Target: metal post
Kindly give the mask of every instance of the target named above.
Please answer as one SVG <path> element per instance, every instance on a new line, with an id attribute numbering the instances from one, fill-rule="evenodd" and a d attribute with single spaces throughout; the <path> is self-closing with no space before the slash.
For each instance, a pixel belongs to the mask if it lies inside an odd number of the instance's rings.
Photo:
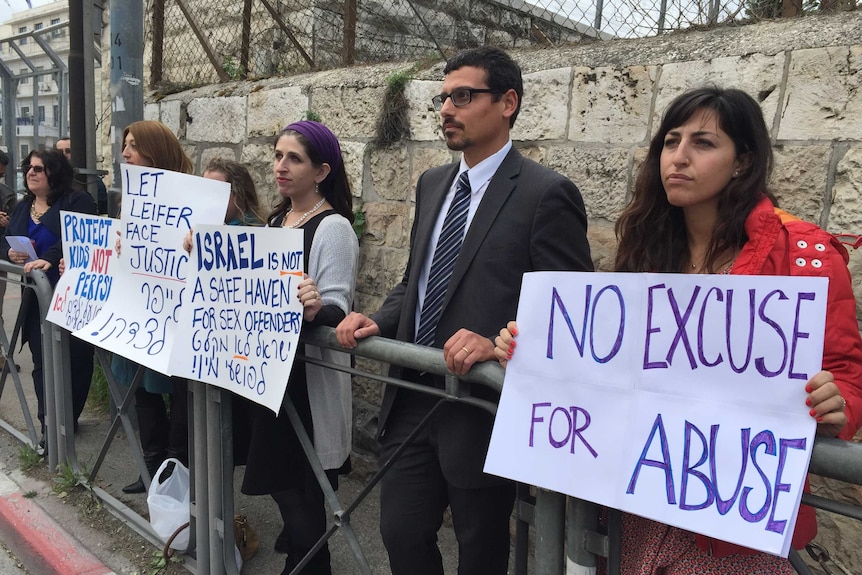
<path id="1" fill-rule="evenodd" d="M 597 566 L 596 546 L 600 546 L 602 537 L 596 531 L 598 525 L 599 505 L 572 497 L 568 498 L 566 522 L 567 526 L 567 575 L 595 575 Z"/>
<path id="2" fill-rule="evenodd" d="M 536 563 L 535 570 L 535 575 L 562 575 L 564 571 L 565 540 L 564 542 L 565 523 L 566 495 L 539 488 L 536 493 L 535 524 L 536 533 L 535 548 Z"/>
<path id="3" fill-rule="evenodd" d="M 660 7 L 659 17 L 657 29 L 657 35 L 661 35 L 664 31 L 666 14 L 667 14 L 667 0 L 661 0 Z"/>
<path id="4" fill-rule="evenodd" d="M 143 118 L 143 2 L 122 0 L 110 0 L 110 94 L 112 110 L 110 137 L 112 146 L 113 170 L 113 181 L 117 186 L 121 179 L 119 161 L 122 150 L 122 133 L 126 126 Z"/>
<path id="5" fill-rule="evenodd" d="M 192 393 L 192 404 L 193 440 L 190 458 L 190 470 L 193 483 L 191 518 L 194 527 L 197 568 L 196 573 L 216 575 L 220 575 L 223 571 L 212 571 L 219 566 L 210 564 L 210 546 L 211 530 L 209 518 L 210 514 L 210 496 L 208 484 L 208 448 L 209 442 L 207 423 L 207 392 L 205 383 L 189 380 L 189 389 Z"/>
<path id="6" fill-rule="evenodd" d="M 221 424 L 219 398 L 220 392 L 213 387 L 199 382 L 195 383 L 204 391 L 205 401 L 207 436 L 206 440 L 208 504 L 207 512 L 209 525 L 208 532 L 209 548 L 199 548 L 197 557 L 201 558 L 204 553 L 208 553 L 209 570 L 205 571 L 211 575 L 225 575 L 224 532 L 233 527 L 232 516 L 229 524 L 223 513 L 223 494 L 222 429 Z"/>
<path id="7" fill-rule="evenodd" d="M 14 75 L 7 65 L 0 60 L 0 80 L 2 80 L 2 117 L 7 120 L 3 122 L 2 129 L 3 141 L 6 145 L 10 162 L 5 183 L 13 190 L 17 190 L 17 171 L 16 167 L 19 162 L 17 144 L 17 136 L 14 103 L 18 85 L 18 81 L 13 79 Z"/>
<path id="8" fill-rule="evenodd" d="M 83 173 L 87 175 L 88 193 L 98 202 L 96 180 L 88 175 L 95 172 L 96 163 L 95 142 L 95 89 L 93 35 L 93 3 L 86 1 L 70 3 L 70 37 L 69 74 L 75 81 L 69 85 L 70 135 L 72 143 L 72 164 L 76 166 L 84 166 Z"/>
<path id="9" fill-rule="evenodd" d="M 597 33 L 601 31 L 603 11 L 603 0 L 596 0 L 596 10 L 594 22 L 594 27 Z"/>

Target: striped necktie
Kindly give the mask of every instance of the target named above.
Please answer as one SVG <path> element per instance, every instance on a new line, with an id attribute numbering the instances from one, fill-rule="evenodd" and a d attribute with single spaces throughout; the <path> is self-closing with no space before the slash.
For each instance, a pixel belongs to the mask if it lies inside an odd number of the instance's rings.
<path id="1" fill-rule="evenodd" d="M 467 171 L 463 171 L 459 177 L 454 197 L 446 215 L 437 243 L 429 273 L 425 296 L 419 322 L 415 343 L 428 346 L 434 344 L 437 325 L 442 314 L 443 302 L 464 237 L 470 202 L 471 189 Z"/>

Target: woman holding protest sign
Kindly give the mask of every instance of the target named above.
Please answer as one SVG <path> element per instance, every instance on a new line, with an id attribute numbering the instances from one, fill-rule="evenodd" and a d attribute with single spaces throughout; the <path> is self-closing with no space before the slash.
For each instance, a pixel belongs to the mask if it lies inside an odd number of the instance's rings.
<path id="1" fill-rule="evenodd" d="M 185 379 L 166 376 L 145 368 L 143 377 L 135 395 L 140 441 L 146 466 L 151 478 L 166 457 L 173 457 L 188 465 L 188 385 Z M 139 121 L 131 124 L 124 130 L 122 156 L 126 164 L 169 170 L 189 174 L 193 173 L 193 165 L 175 135 L 162 123 L 155 121 Z M 111 364 L 111 370 L 118 384 L 130 386 L 139 365 L 114 353 Z M 140 478 L 121 489 L 126 493 L 145 493 L 144 479 Z M 163 394 L 170 394 L 170 413 L 165 403 Z"/>
<path id="2" fill-rule="evenodd" d="M 615 265 L 616 271 L 788 276 L 817 276 L 829 278 L 822 371 L 803 384 L 806 393 L 805 408 L 817 422 L 817 434 L 850 439 L 862 425 L 862 349 L 845 248 L 830 234 L 779 209 L 774 195 L 766 188 L 773 164 L 771 141 L 758 103 L 743 91 L 708 87 L 688 91 L 670 103 L 638 174 L 633 197 L 615 226 L 619 243 Z M 622 574 L 795 574 L 788 560 L 690 532 L 626 513 L 623 520 Z M 791 542 L 796 549 L 808 544 L 817 532 L 813 508 L 801 506 Z M 504 366 L 514 352 L 517 327 L 513 321 L 497 336 L 495 354 Z"/>
<path id="3" fill-rule="evenodd" d="M 33 150 L 22 163 L 22 171 L 25 175 L 26 197 L 17 204 L 11 215 L 0 251 L 10 262 L 24 265 L 24 271 L 43 270 L 53 286 L 59 278 L 58 267 L 62 254 L 61 210 L 91 214 L 96 214 L 96 204 L 89 194 L 72 189 L 73 169 L 64 155 L 57 150 Z M 41 325 L 42 318 L 32 290 L 26 289 L 22 298 L 22 305 L 28 305 L 27 314 L 22 327 L 22 341 L 28 342 L 33 358 L 33 377 L 38 407 L 38 418 L 45 433 L 45 409 Z M 73 426 L 77 431 L 79 417 L 87 399 L 93 372 L 93 346 L 72 336 L 70 344 Z M 23 236 L 29 238 L 33 246 L 37 259 L 31 261 L 26 252 L 11 249 L 7 236 Z M 44 436 L 39 445 L 45 448 Z"/>
<path id="4" fill-rule="evenodd" d="M 311 121 L 300 121 L 289 125 L 277 136 L 274 147 L 274 170 L 280 200 L 266 221 L 269 226 L 303 230 L 306 277 L 298 286 L 298 297 L 304 307 L 304 325 L 309 326 L 336 326 L 352 308 L 359 245 L 353 230 L 352 196 L 338 140 L 325 125 Z M 290 573 L 326 531 L 324 497 L 283 408 L 277 417 L 268 409 L 255 405 L 253 409 L 250 447 L 242 492 L 251 495 L 270 494 L 277 503 L 285 525 L 275 544 L 276 551 L 287 553 L 284 573 Z M 291 373 L 287 393 L 314 444 L 315 450 L 332 486 L 337 487 L 337 473 L 348 471 L 351 441 L 352 404 L 350 378 L 347 373 L 296 363 Z M 297 353 L 349 366 L 350 355 L 305 345 Z M 303 569 L 304 574 L 331 574 L 328 546 L 324 545 Z"/>

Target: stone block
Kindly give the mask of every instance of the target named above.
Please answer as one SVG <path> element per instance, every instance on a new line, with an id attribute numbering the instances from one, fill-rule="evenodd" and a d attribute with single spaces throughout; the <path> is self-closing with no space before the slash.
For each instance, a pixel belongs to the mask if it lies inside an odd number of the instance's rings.
<path id="1" fill-rule="evenodd" d="M 379 246 L 363 243 L 360 255 L 357 277 L 357 289 L 367 294 L 385 297 L 402 279 L 406 268 L 409 251 L 406 247 L 395 249 L 385 246 Z"/>
<path id="2" fill-rule="evenodd" d="M 836 46 L 792 51 L 778 139 L 810 139 L 835 140 L 857 139 L 862 132 L 862 46 Z"/>
<path id="3" fill-rule="evenodd" d="M 226 147 L 213 147 L 201 150 L 200 155 L 200 164 L 197 168 L 196 173 L 203 175 L 204 172 L 209 161 L 215 158 L 221 158 L 227 160 L 236 161 L 237 154 L 235 149 Z"/>
<path id="4" fill-rule="evenodd" d="M 246 165 L 250 172 L 255 183 L 261 208 L 268 215 L 272 207 L 280 200 L 275 183 L 275 179 L 273 171 L 273 149 L 271 145 L 253 143 L 244 145 L 241 152 L 239 161 Z"/>
<path id="5" fill-rule="evenodd" d="M 394 148 L 374 150 L 369 154 L 369 166 L 371 177 L 371 183 L 374 196 L 381 199 L 402 201 L 408 199 L 410 182 L 409 169 L 409 156 L 407 146 L 403 145 Z"/>
<path id="6" fill-rule="evenodd" d="M 854 147 L 847 150 L 836 166 L 834 183 L 832 189 L 832 204 L 830 210 L 828 225 L 828 232 L 837 233 L 862 234 L 862 180 L 862 147 Z"/>
<path id="7" fill-rule="evenodd" d="M 275 136 L 288 124 L 302 119 L 309 108 L 309 97 L 302 93 L 302 87 L 282 87 L 269 90 L 259 90 L 248 95 L 247 120 L 247 137 L 263 136 L 268 137 Z"/>
<path id="8" fill-rule="evenodd" d="M 422 173 L 433 167 L 444 165 L 454 161 L 454 154 L 445 147 L 423 148 L 414 148 L 413 152 L 409 192 L 411 201 L 415 201 L 415 190 L 418 180 Z"/>
<path id="9" fill-rule="evenodd" d="M 541 146 L 529 145 L 524 146 L 518 146 L 518 151 L 524 156 L 534 161 L 543 165 L 546 165 L 547 149 Z"/>
<path id="10" fill-rule="evenodd" d="M 628 151 L 623 149 L 587 148 L 560 147 L 550 147 L 547 162 L 548 167 L 570 178 L 579 188 L 583 197 L 588 218 L 601 218 L 611 222 L 615 221 L 623 209 L 626 197 L 628 178 Z"/>
<path id="11" fill-rule="evenodd" d="M 823 210 L 823 201 L 831 152 L 831 146 L 775 146 L 774 151 L 775 165 L 770 186 L 779 201 L 781 208 L 804 220 L 818 224 Z"/>
<path id="12" fill-rule="evenodd" d="M 692 88 L 707 85 L 738 88 L 748 93 L 760 103 L 767 127 L 771 130 L 779 103 L 779 87 L 783 78 L 785 55 L 782 51 L 774 55 L 752 54 L 743 56 L 721 57 L 710 60 L 698 60 L 664 64 L 657 88 L 652 128 L 652 134 L 656 131 L 666 107 L 675 97 Z"/>
<path id="13" fill-rule="evenodd" d="M 198 98 L 190 101 L 187 108 L 188 114 L 186 130 L 186 136 L 189 140 L 197 142 L 210 142 L 239 143 L 243 141 L 246 133 L 246 96 L 233 96 L 231 97 L 216 97 Z"/>
<path id="14" fill-rule="evenodd" d="M 176 135 L 180 138 L 186 137 L 182 132 L 183 122 L 183 113 L 182 108 L 183 104 L 181 100 L 167 100 L 160 103 L 160 113 L 159 120 L 171 130 Z"/>
<path id="15" fill-rule="evenodd" d="M 592 259 L 596 271 L 606 272 L 613 271 L 617 244 L 613 223 L 591 221 L 588 225 L 587 235 L 590 246 Z"/>
<path id="16" fill-rule="evenodd" d="M 365 87 L 345 86 L 319 86 L 314 88 L 311 94 L 311 109 L 319 115 L 324 123 L 340 138 L 373 138 L 375 132 L 377 119 L 381 109 L 385 90 L 384 86 Z"/>
<path id="17" fill-rule="evenodd" d="M 407 248 L 409 244 L 409 233 L 411 224 L 409 207 L 406 203 L 374 202 L 366 202 L 363 206 L 366 216 L 366 226 L 362 244 L 370 246 L 375 245 L 379 246 L 383 245 L 394 248 Z"/>
<path id="18" fill-rule="evenodd" d="M 410 103 L 410 111 L 409 115 L 410 125 L 410 137 L 412 141 L 442 141 L 441 122 L 440 113 L 435 110 L 431 102 L 432 98 L 442 91 L 442 81 L 433 81 L 413 80 L 406 86 L 405 95 Z"/>
<path id="19" fill-rule="evenodd" d="M 850 260 L 848 264 L 848 268 L 850 272 L 856 303 L 856 309 L 857 321 L 862 315 L 862 249 L 852 249 L 848 248 L 850 253 Z M 859 328 L 862 329 L 862 323 Z"/>
<path id="20" fill-rule="evenodd" d="M 365 152 L 367 144 L 359 142 L 340 141 L 341 150 L 349 183 L 350 183 L 352 195 L 357 198 L 363 197 L 363 184 Z"/>
<path id="21" fill-rule="evenodd" d="M 160 120 L 160 103 L 147 103 L 144 105 L 143 118 L 145 120 L 156 121 Z"/>
<path id="22" fill-rule="evenodd" d="M 574 69 L 571 112 L 569 117 L 568 140 L 578 142 L 601 142 L 619 144 L 644 142 L 648 137 L 652 95 L 657 75 L 657 66 L 633 66 L 620 69 L 608 67 L 578 67 Z"/>
<path id="23" fill-rule="evenodd" d="M 524 93 L 522 105 L 519 115 L 511 132 L 512 139 L 517 141 L 562 140 L 566 138 L 566 123 L 568 115 L 570 88 L 572 69 L 567 67 L 524 74 Z"/>

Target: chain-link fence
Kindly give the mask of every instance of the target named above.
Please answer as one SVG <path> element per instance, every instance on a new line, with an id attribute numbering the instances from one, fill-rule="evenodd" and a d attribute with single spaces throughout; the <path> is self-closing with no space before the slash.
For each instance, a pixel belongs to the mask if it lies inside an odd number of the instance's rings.
<path id="1" fill-rule="evenodd" d="M 580 41 L 649 36 L 686 28 L 737 24 L 765 18 L 833 10 L 852 10 L 862 5 L 860 0 L 423 0 L 147 0 L 147 38 L 151 51 L 152 85 L 185 87 L 235 79 L 268 77 L 355 64 L 446 57 L 463 48 L 489 44 L 508 48 L 535 45 L 553 46 Z"/>

